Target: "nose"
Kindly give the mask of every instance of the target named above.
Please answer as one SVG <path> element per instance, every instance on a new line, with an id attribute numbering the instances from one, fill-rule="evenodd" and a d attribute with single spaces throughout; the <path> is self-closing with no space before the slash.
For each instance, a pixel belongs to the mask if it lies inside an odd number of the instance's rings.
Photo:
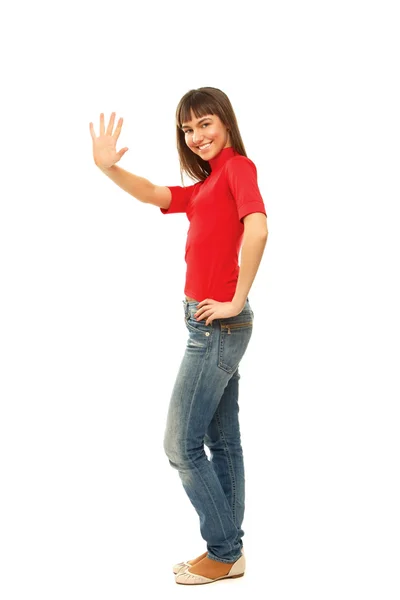
<path id="1" fill-rule="evenodd" d="M 192 138 L 193 144 L 198 145 L 199 145 L 199 142 L 203 140 L 203 136 L 200 133 L 198 137 L 194 132 Z"/>

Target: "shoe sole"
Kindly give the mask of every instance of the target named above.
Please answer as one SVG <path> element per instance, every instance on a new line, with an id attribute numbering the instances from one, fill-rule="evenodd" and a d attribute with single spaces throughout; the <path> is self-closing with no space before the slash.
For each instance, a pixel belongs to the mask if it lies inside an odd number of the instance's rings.
<path id="1" fill-rule="evenodd" d="M 192 586 L 199 585 L 205 585 L 216 582 L 217 581 L 223 580 L 232 579 L 243 577 L 245 573 L 235 575 L 231 576 L 225 576 L 214 579 L 212 581 L 186 584 L 185 583 L 176 581 L 177 584 L 180 585 Z"/>

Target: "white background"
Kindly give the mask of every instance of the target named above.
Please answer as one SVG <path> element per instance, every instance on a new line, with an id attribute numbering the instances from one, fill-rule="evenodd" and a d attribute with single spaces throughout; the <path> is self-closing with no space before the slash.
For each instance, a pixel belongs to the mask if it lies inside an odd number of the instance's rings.
<path id="1" fill-rule="evenodd" d="M 209 85 L 222 89 L 231 98 L 248 155 L 255 163 L 268 216 L 269 237 L 263 259 L 249 296 L 255 315 L 253 338 L 241 365 L 240 412 L 247 481 L 244 547 L 247 559 L 246 577 L 205 586 L 210 598 L 329 599 L 399 599 L 399 331 L 399 23 L 393 2 L 309 1 L 188 3 L 182 2 L 8 3 L 1 25 L 1 266 L 0 563 L 1 600 L 87 600 L 174 597 L 186 593 L 175 583 L 171 565 L 204 552 L 197 516 L 162 448 L 168 402 L 186 342 L 182 303 L 185 272 L 184 251 L 188 223 L 185 215 L 162 215 L 157 207 L 140 203 L 103 175 L 93 163 L 89 122 L 98 134 L 100 112 L 125 118 L 117 149 L 130 147 L 118 165 L 159 185 L 180 185 L 174 118 L 179 99 L 190 89 Z"/>

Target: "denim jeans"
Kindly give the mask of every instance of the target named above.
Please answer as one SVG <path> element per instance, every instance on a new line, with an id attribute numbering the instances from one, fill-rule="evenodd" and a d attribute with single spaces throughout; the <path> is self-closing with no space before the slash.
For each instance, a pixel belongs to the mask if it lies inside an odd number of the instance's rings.
<path id="1" fill-rule="evenodd" d="M 184 488 L 199 517 L 201 535 L 207 543 L 208 558 L 227 563 L 236 561 L 241 555 L 243 531 L 242 526 L 245 504 L 245 480 L 239 421 L 239 365 L 251 338 L 254 315 L 247 297 L 246 304 L 240 314 L 230 318 L 216 319 L 206 327 L 205 320 L 196 321 L 193 315 L 197 312 L 197 302 L 183 301 L 185 322 L 188 333 L 186 348 L 173 389 L 168 411 L 164 442 L 164 449 L 172 467 L 177 469 Z M 204 444 L 210 449 L 210 459 L 206 456 Z"/>

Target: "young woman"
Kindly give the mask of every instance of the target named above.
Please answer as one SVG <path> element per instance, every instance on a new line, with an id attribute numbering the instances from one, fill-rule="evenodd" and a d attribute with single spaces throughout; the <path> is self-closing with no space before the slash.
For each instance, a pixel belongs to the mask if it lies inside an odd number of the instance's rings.
<path id="1" fill-rule="evenodd" d="M 238 415 L 239 364 L 251 339 L 254 315 L 249 303 L 248 294 L 257 272 L 266 244 L 268 233 L 265 206 L 258 187 L 256 167 L 247 156 L 230 99 L 220 90 L 209 86 L 188 91 L 181 99 L 176 110 L 177 145 L 181 170 L 182 186 L 158 186 L 115 165 L 129 148 L 115 151 L 123 121 L 121 117 L 114 132 L 114 112 L 105 131 L 104 114 L 100 114 L 100 135 L 96 138 L 92 122 L 90 126 L 95 164 L 118 185 L 140 201 L 158 206 L 163 214 L 186 213 L 190 222 L 185 251 L 185 260 L 187 264 L 183 309 L 188 335 L 186 347 L 170 400 L 164 442 L 164 449 L 172 467 L 177 469 L 184 488 L 199 517 L 201 534 L 207 545 L 207 551 L 197 558 L 174 565 L 175 581 L 180 584 L 192 585 L 209 583 L 222 579 L 243 576 L 245 569 L 245 559 L 242 547 L 245 488 L 244 466 Z M 183 172 L 197 183 L 183 187 Z M 210 461 L 205 453 L 204 444 L 210 449 Z M 239 269 L 238 258 L 241 249 L 241 263 Z"/>

